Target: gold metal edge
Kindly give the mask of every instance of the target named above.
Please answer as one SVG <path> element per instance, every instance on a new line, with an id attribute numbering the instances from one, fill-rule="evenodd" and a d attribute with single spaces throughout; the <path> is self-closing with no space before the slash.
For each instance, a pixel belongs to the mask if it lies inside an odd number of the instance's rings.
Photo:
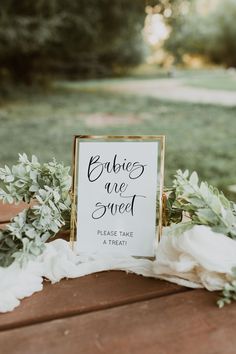
<path id="1" fill-rule="evenodd" d="M 159 221 L 157 237 L 157 241 L 159 242 L 162 234 L 163 224 L 163 200 L 164 184 L 165 158 L 165 149 L 166 137 L 163 135 L 161 139 L 161 143 L 160 162 L 160 180 L 159 187 L 160 185 L 159 200 Z"/>
<path id="2" fill-rule="evenodd" d="M 162 135 L 121 135 L 75 135 L 74 138 L 77 139 L 81 139 L 108 140 L 150 140 L 160 140 L 164 137 L 166 136 Z"/>
<path id="3" fill-rule="evenodd" d="M 78 148 L 78 143 L 76 137 L 74 136 L 73 146 L 72 161 L 72 181 L 71 200 L 71 210 L 70 229 L 70 243 L 72 250 L 74 247 L 75 236 L 76 230 L 76 194 L 77 174 L 77 163 L 78 157 L 77 153 L 78 151 L 77 146 Z"/>
<path id="4" fill-rule="evenodd" d="M 161 149 L 160 154 L 158 152 L 158 161 L 160 158 L 160 170 L 159 193 L 159 220 L 156 234 L 157 242 L 159 242 L 162 234 L 163 203 L 164 179 L 165 152 L 165 143 L 166 139 L 165 135 L 143 135 L 139 136 L 129 135 L 74 135 L 73 152 L 73 158 L 72 169 L 73 173 L 72 178 L 72 190 L 71 195 L 72 199 L 71 210 L 71 220 L 70 227 L 71 225 L 70 236 L 70 243 L 73 250 L 76 237 L 76 233 L 77 205 L 77 197 L 76 192 L 77 188 L 78 160 L 78 148 L 79 140 L 104 140 L 102 141 L 111 140 L 129 140 L 134 141 L 138 140 L 142 141 L 155 140 L 159 140 Z"/>

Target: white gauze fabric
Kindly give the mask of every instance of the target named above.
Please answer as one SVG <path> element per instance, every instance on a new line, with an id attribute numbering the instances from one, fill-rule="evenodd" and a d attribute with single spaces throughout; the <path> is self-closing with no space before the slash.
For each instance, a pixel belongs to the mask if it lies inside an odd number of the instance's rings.
<path id="1" fill-rule="evenodd" d="M 192 229 L 178 236 L 169 236 L 167 232 L 162 237 L 156 252 L 156 260 L 152 261 L 148 259 L 130 257 L 104 256 L 100 256 L 96 255 L 88 257 L 79 255 L 77 251 L 72 251 L 68 242 L 60 239 L 51 242 L 47 244 L 43 254 L 33 261 L 28 262 L 22 269 L 16 261 L 8 268 L 0 268 L 0 312 L 4 312 L 11 311 L 20 304 L 20 300 L 31 295 L 35 292 L 39 291 L 43 289 L 43 277 L 47 278 L 53 283 L 57 282 L 64 278 L 75 278 L 97 272 L 108 270 L 122 270 L 149 277 L 164 279 L 175 283 L 193 288 L 199 288 L 204 287 L 210 290 L 218 290 L 222 289 L 226 281 L 231 279 L 231 268 L 236 265 L 236 242 L 224 235 L 215 233 L 208 227 L 204 226 L 194 226 Z"/>

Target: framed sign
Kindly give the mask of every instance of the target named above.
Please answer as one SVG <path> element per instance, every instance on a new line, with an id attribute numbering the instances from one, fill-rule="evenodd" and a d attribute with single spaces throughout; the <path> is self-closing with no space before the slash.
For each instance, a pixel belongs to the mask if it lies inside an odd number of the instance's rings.
<path id="1" fill-rule="evenodd" d="M 165 136 L 95 136 L 79 135 L 74 137 L 72 206 L 71 221 L 71 242 L 74 246 L 75 239 L 79 253 L 87 255 L 100 254 L 111 254 L 125 256 L 153 257 L 155 243 L 161 235 L 162 223 L 162 197 L 163 191 Z"/>

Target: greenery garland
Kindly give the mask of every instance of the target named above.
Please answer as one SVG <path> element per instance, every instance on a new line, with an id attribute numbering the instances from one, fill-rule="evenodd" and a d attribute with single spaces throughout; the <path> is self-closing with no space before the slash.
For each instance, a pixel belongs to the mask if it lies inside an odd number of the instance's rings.
<path id="1" fill-rule="evenodd" d="M 0 188 L 0 200 L 9 203 L 17 203 L 21 201 L 29 203 L 34 201 L 34 203 L 14 217 L 4 230 L 0 230 L 0 266 L 7 267 L 15 260 L 24 262 L 42 253 L 47 240 L 54 237 L 63 227 L 69 229 L 69 223 L 71 207 L 70 193 L 71 183 L 71 178 L 69 174 L 69 168 L 54 160 L 48 163 L 41 164 L 34 155 L 30 161 L 26 154 L 21 154 L 18 163 L 11 169 L 7 166 L 0 168 L 0 179 L 5 187 Z M 216 232 L 222 233 L 233 239 L 236 239 L 236 204 L 230 201 L 217 189 L 204 182 L 199 183 L 198 175 L 195 171 L 190 175 L 188 171 L 183 172 L 178 169 L 171 189 L 166 189 L 164 213 L 164 219 L 165 225 L 178 224 L 170 226 L 169 233 L 174 236 L 182 233 L 197 224 L 209 226 Z M 232 282 L 226 284 L 221 297 L 218 302 L 220 308 L 236 299 L 236 269 L 232 269 Z M 189 221 L 181 223 L 183 214 L 187 215 Z"/>
<path id="2" fill-rule="evenodd" d="M 224 194 L 214 187 L 209 185 L 205 182 L 199 183 L 198 173 L 194 172 L 190 175 L 188 169 L 184 172 L 178 170 L 175 176 L 171 198 L 171 205 L 169 205 L 166 212 L 171 215 L 166 219 L 170 219 L 173 214 L 174 216 L 176 211 L 180 211 L 188 217 L 189 221 L 184 223 L 180 223 L 169 231 L 173 234 L 177 232 L 180 234 L 194 225 L 205 225 L 211 227 L 215 232 L 222 233 L 233 239 L 236 239 L 236 204 L 225 197 Z"/>
<path id="3" fill-rule="evenodd" d="M 9 203 L 17 203 L 21 201 L 29 203 L 34 200 L 35 203 L 14 217 L 4 230 L 0 230 L 0 266 L 7 267 L 15 260 L 25 262 L 29 259 L 39 255 L 43 251 L 46 241 L 56 235 L 61 228 L 65 226 L 70 214 L 70 197 L 69 193 L 71 185 L 71 178 L 69 174 L 69 168 L 59 163 L 54 160 L 48 163 L 40 164 L 35 156 L 32 156 L 31 162 L 25 154 L 19 156 L 19 163 L 11 169 L 7 166 L 0 168 L 0 180 L 3 180 L 4 188 L 0 188 L 0 200 Z"/>

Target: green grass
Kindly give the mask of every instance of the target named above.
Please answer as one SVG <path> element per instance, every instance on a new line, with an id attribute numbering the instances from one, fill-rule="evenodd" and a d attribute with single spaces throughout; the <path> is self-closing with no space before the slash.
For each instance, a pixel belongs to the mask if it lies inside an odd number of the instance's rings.
<path id="1" fill-rule="evenodd" d="M 236 70 L 234 69 L 227 70 L 223 68 L 208 68 L 190 69 L 177 67 L 172 69 L 167 69 L 158 67 L 157 65 L 143 64 L 134 69 L 129 71 L 129 79 L 157 79 L 168 78 L 171 73 L 173 78 L 181 79 L 184 85 L 202 88 L 217 90 L 236 91 Z"/>
<path id="2" fill-rule="evenodd" d="M 122 78 L 96 79 L 84 81 L 69 81 L 59 82 L 55 83 L 54 87 L 59 88 L 61 87 L 69 89 L 83 89 L 88 91 L 107 90 L 105 91 L 112 89 L 113 91 L 116 89 L 116 85 L 125 84 L 123 85 L 131 84 L 135 85 L 135 81 L 138 80 L 137 82 L 150 80 L 150 82 L 157 80 L 167 79 L 171 80 L 171 78 L 175 79 L 180 80 L 181 84 L 185 86 L 190 86 L 198 88 L 202 88 L 214 90 L 236 91 L 236 70 L 231 70 L 227 71 L 223 69 L 216 69 L 206 70 L 200 69 L 196 70 L 190 69 L 177 69 L 172 72 L 172 76 L 169 78 L 167 70 L 160 72 L 153 73 L 153 75 L 138 75 L 134 76 L 130 75 L 128 77 Z"/>
<path id="3" fill-rule="evenodd" d="M 227 189 L 228 185 L 236 184 L 235 166 L 236 144 L 235 134 L 236 128 L 236 108 L 230 108 L 193 104 L 174 103 L 146 97 L 140 97 L 104 92 L 100 92 L 95 89 L 87 90 L 76 90 L 68 88 L 61 89 L 57 88 L 44 92 L 21 93 L 13 100 L 6 102 L 0 106 L 0 140 L 1 144 L 0 165 L 16 163 L 18 152 L 24 152 L 37 155 L 43 162 L 55 156 L 58 160 L 63 161 L 67 164 L 71 164 L 72 138 L 73 134 L 166 134 L 167 138 L 166 165 L 166 184 L 170 184 L 171 178 L 177 168 L 199 171 L 200 177 L 221 188 Z M 118 126 L 87 127 L 85 118 L 94 113 L 111 114 L 122 116 L 136 116 L 140 124 L 128 125 L 125 118 L 123 123 Z"/>
<path id="4" fill-rule="evenodd" d="M 227 71 L 225 70 L 215 69 L 217 70 L 186 70 L 177 72 L 176 77 L 183 79 L 183 83 L 190 86 L 201 88 L 212 89 L 217 90 L 236 91 L 236 71 L 232 70 Z"/>

